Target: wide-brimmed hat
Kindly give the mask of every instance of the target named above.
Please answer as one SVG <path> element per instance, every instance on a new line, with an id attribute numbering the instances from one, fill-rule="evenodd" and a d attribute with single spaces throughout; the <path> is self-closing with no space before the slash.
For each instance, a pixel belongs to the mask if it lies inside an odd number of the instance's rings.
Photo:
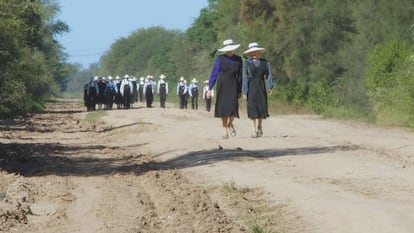
<path id="1" fill-rule="evenodd" d="M 164 74 L 161 74 L 160 77 L 160 79 L 165 79 L 166 78 Z"/>
<path id="2" fill-rule="evenodd" d="M 197 81 L 194 77 L 192 80 L 193 83 L 197 83 Z"/>
<path id="3" fill-rule="evenodd" d="M 220 52 L 227 52 L 237 50 L 235 49 L 239 48 L 240 44 L 235 44 L 233 40 L 232 39 L 228 39 L 223 42 L 223 47 L 217 50 Z"/>
<path id="4" fill-rule="evenodd" d="M 180 81 L 184 81 L 184 77 L 180 77 Z"/>
<path id="5" fill-rule="evenodd" d="M 204 84 L 208 84 L 209 82 L 209 80 L 205 80 L 204 83 Z"/>
<path id="6" fill-rule="evenodd" d="M 253 43 L 249 43 L 248 50 L 246 50 L 243 54 L 248 56 L 249 54 L 253 52 L 258 51 L 261 53 L 262 53 L 266 50 L 263 48 L 259 47 L 258 43 L 256 42 L 251 42 Z"/>

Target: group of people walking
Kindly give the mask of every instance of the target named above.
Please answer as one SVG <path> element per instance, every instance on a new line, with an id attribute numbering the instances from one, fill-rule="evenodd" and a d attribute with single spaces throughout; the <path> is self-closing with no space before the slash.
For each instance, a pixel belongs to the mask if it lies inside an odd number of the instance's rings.
<path id="1" fill-rule="evenodd" d="M 146 102 L 146 107 L 151 108 L 154 100 L 154 94 L 158 92 L 161 107 L 165 108 L 166 97 L 168 94 L 168 84 L 165 80 L 166 76 L 162 74 L 157 84 L 152 75 L 148 75 L 146 78 L 142 77 L 138 80 L 134 77 L 126 75 L 122 78 L 118 76 L 114 79 L 110 76 L 107 78 L 94 76 L 84 87 L 84 102 L 88 112 L 96 110 L 96 105 L 99 109 L 112 110 L 114 102 L 117 106 L 117 109 L 130 109 L 135 102 Z"/>
<path id="2" fill-rule="evenodd" d="M 210 111 L 211 107 L 211 100 L 214 95 L 214 87 L 216 86 L 216 97 L 214 112 L 214 117 L 221 118 L 223 133 L 222 139 L 226 139 L 230 136 L 236 136 L 236 130 L 234 124 L 235 118 L 239 118 L 239 99 L 242 98 L 247 102 L 247 115 L 251 122 L 251 137 L 255 138 L 263 136 L 263 120 L 269 117 L 267 95 L 272 95 L 272 89 L 274 84 L 269 62 L 265 59 L 260 57 L 266 49 L 259 47 L 258 43 L 253 42 L 248 45 L 248 49 L 242 53 L 245 58 L 244 65 L 242 58 L 234 53 L 239 48 L 241 44 L 235 44 L 231 38 L 223 42 L 223 47 L 216 50 L 222 53 L 216 59 L 210 75 L 209 79 L 204 81 L 204 87 L 201 89 L 196 79 L 192 79 L 190 85 L 182 76 L 177 84 L 177 95 L 179 98 L 179 105 L 180 109 L 187 109 L 188 99 L 191 98 L 191 108 L 197 111 L 199 94 L 202 93 L 202 97 L 205 102 L 206 111 Z M 166 80 L 166 76 L 162 74 L 157 84 L 152 75 L 148 75 L 147 78 L 141 77 L 139 80 L 126 74 L 122 80 L 117 76 L 114 81 L 110 75 L 107 79 L 96 77 L 85 85 L 84 96 L 85 104 L 89 112 L 94 110 L 97 103 L 100 109 L 103 103 L 105 109 L 112 109 L 113 102 L 117 104 L 117 109 L 122 108 L 129 109 L 134 102 L 145 100 L 148 108 L 152 107 L 155 92 L 159 94 L 161 108 L 165 108 L 165 104 L 168 93 L 168 83 Z"/>
<path id="3" fill-rule="evenodd" d="M 260 56 L 266 49 L 259 47 L 258 43 L 254 42 L 250 43 L 247 50 L 243 54 L 246 58 L 244 64 L 244 74 L 243 71 L 243 62 L 241 57 L 235 54 L 235 50 L 239 48 L 241 44 L 235 44 L 231 38 L 223 42 L 223 47 L 217 50 L 223 53 L 217 57 L 210 76 L 208 90 L 206 94 L 206 98 L 211 98 L 214 85 L 216 85 L 216 97 L 214 117 L 221 118 L 223 133 L 222 139 L 226 139 L 230 136 L 236 136 L 236 130 L 234 126 L 234 119 L 239 117 L 239 108 L 238 99 L 242 97 L 247 101 L 247 114 L 249 119 L 251 119 L 251 137 L 255 138 L 263 136 L 263 120 L 269 117 L 267 95 L 271 95 L 274 82 L 272 76 L 269 62 Z"/>
<path id="4" fill-rule="evenodd" d="M 164 74 L 161 74 L 158 81 L 155 81 L 153 75 L 148 75 L 147 78 L 142 77 L 138 80 L 134 77 L 126 75 L 121 79 L 118 75 L 114 80 L 110 75 L 108 78 L 94 76 L 84 87 L 84 101 L 88 111 L 95 111 L 98 105 L 98 109 L 111 110 L 114 103 L 117 105 L 117 109 L 130 109 L 135 102 L 146 102 L 146 107 L 151 108 L 154 100 L 154 96 L 157 92 L 159 96 L 160 104 L 161 109 L 166 107 L 166 101 L 169 90 L 168 83 Z M 177 85 L 177 95 L 179 96 L 181 109 L 187 109 L 187 105 L 188 99 L 191 99 L 191 108 L 197 110 L 198 108 L 198 100 L 200 92 L 200 88 L 196 79 L 192 79 L 191 83 L 189 86 L 183 76 L 181 77 Z M 208 89 L 208 80 L 206 80 L 203 90 L 203 98 L 206 102 L 206 110 L 210 112 L 211 104 L 211 98 L 207 99 L 205 94 Z"/>
<path id="5" fill-rule="evenodd" d="M 191 108 L 194 110 L 198 110 L 198 102 L 199 96 L 202 92 L 202 97 L 205 102 L 207 112 L 208 111 L 210 111 L 211 107 L 211 98 L 206 98 L 206 94 L 208 90 L 208 80 L 204 81 L 204 86 L 201 90 L 201 88 L 198 83 L 198 81 L 194 78 L 189 85 L 188 85 L 186 80 L 182 77 L 181 77 L 177 85 L 177 95 L 179 98 L 179 103 L 180 109 L 187 109 L 188 103 L 188 99 L 191 99 Z"/>

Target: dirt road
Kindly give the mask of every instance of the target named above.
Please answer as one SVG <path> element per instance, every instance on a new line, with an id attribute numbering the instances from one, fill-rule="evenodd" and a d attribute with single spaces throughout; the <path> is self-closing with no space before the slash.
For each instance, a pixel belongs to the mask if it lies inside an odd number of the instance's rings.
<path id="1" fill-rule="evenodd" d="M 99 232 L 231 232 L 340 233 L 412 233 L 414 229 L 414 133 L 402 129 L 375 127 L 359 123 L 324 120 L 316 116 L 304 115 L 272 116 L 265 121 L 264 137 L 251 139 L 249 122 L 244 113 L 236 121 L 237 136 L 222 140 L 219 120 L 203 110 L 181 110 L 171 105 L 164 109 L 157 107 L 149 109 L 138 103 L 133 109 L 86 113 L 81 105 L 75 102 L 48 103 L 48 111 L 25 120 L 0 122 L 0 232 L 76 232 L 80 233 Z"/>

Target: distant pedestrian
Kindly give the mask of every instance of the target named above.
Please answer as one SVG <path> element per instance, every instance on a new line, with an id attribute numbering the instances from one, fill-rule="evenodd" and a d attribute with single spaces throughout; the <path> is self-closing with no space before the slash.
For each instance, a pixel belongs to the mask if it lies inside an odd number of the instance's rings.
<path id="1" fill-rule="evenodd" d="M 111 76 L 108 76 L 108 80 L 105 88 L 105 92 L 104 95 L 106 100 L 105 101 L 106 109 L 111 110 L 112 110 L 115 96 L 118 91 L 117 85 L 116 84 L 113 80 Z"/>
<path id="2" fill-rule="evenodd" d="M 157 90 L 160 100 L 160 104 L 161 108 L 165 108 L 166 99 L 168 94 L 168 84 L 165 79 L 166 78 L 164 74 L 161 74 L 160 79 L 158 82 Z"/>
<path id="3" fill-rule="evenodd" d="M 204 82 L 203 92 L 202 97 L 205 103 L 206 111 L 210 113 L 211 107 L 212 98 L 214 97 L 214 90 L 211 90 L 210 97 L 211 98 L 207 98 L 207 93 L 209 90 L 209 82 L 210 81 L 206 80 Z"/>
<path id="4" fill-rule="evenodd" d="M 215 107 L 215 111 L 214 116 L 221 118 L 223 130 L 223 139 L 228 138 L 228 131 L 231 136 L 236 136 L 236 131 L 233 122 L 235 117 L 239 118 L 239 109 L 238 100 L 241 96 L 242 74 L 242 66 L 243 66 L 241 57 L 234 54 L 234 52 L 241 44 L 236 44 L 230 39 L 223 41 L 224 47 L 217 50 L 224 53 L 224 54 L 218 56 L 212 70 L 209 81 L 209 90 L 207 93 L 207 98 L 211 98 L 211 92 L 216 82 L 217 82 L 217 87 Z"/>
<path id="5" fill-rule="evenodd" d="M 130 109 L 131 107 L 131 102 L 133 86 L 131 81 L 129 80 L 129 76 L 130 75 L 126 74 L 121 82 L 120 89 L 121 94 L 123 98 L 123 102 L 125 110 L 126 109 Z"/>
<path id="6" fill-rule="evenodd" d="M 116 76 L 115 81 L 117 89 L 117 94 L 116 92 L 114 102 L 117 106 L 117 109 L 121 109 L 121 108 L 123 104 L 123 98 L 121 92 L 121 87 L 120 89 L 121 84 L 121 80 L 119 76 Z"/>
<path id="7" fill-rule="evenodd" d="M 243 79 L 243 97 L 247 102 L 247 113 L 252 122 L 252 130 L 251 137 L 261 137 L 263 134 L 263 128 L 262 123 L 264 119 L 269 118 L 267 96 L 267 89 L 270 96 L 272 94 L 273 80 L 269 62 L 259 56 L 266 50 L 260 47 L 256 42 L 249 43 L 248 49 L 243 54 L 248 57 L 245 62 L 245 71 Z"/>
<path id="8" fill-rule="evenodd" d="M 180 79 L 177 85 L 177 95 L 179 98 L 180 109 L 184 109 L 186 95 L 187 93 L 188 92 L 186 83 L 184 77 L 180 77 Z"/>
<path id="9" fill-rule="evenodd" d="M 198 102 L 199 90 L 199 86 L 197 80 L 194 78 L 193 77 L 192 82 L 189 87 L 189 95 L 191 98 L 192 109 L 194 110 L 198 110 Z"/>
<path id="10" fill-rule="evenodd" d="M 144 77 L 140 77 L 138 85 L 138 91 L 139 101 L 142 102 L 143 102 L 144 96 L 143 90 L 145 82 L 144 84 L 144 79 L 145 81 Z"/>
<path id="11" fill-rule="evenodd" d="M 84 91 L 85 97 L 84 95 L 85 103 L 88 112 L 90 111 L 94 111 L 96 110 L 96 106 L 97 98 L 99 93 L 99 89 L 97 84 L 98 78 L 96 75 L 95 77 L 90 79 L 90 80 L 87 85 L 86 83 L 85 89 L 85 93 Z"/>
<path id="12" fill-rule="evenodd" d="M 153 96 L 155 87 L 154 82 L 152 76 L 148 76 L 146 80 L 145 79 L 144 88 L 144 93 L 146 101 L 146 107 L 151 109 L 153 101 Z"/>
<path id="13" fill-rule="evenodd" d="M 186 86 L 186 90 L 184 94 L 184 109 L 187 109 L 188 105 L 189 93 L 189 87 L 187 83 L 187 80 L 184 80 L 184 85 Z"/>

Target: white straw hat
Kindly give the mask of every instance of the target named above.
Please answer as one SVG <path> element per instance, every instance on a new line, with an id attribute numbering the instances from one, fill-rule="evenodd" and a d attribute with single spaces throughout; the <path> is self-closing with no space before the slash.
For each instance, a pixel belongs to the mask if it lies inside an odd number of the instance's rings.
<path id="1" fill-rule="evenodd" d="M 254 42 L 253 42 L 249 44 L 248 49 L 249 50 L 247 50 L 242 54 L 247 55 L 248 55 L 253 52 L 258 51 L 261 53 L 265 51 L 265 49 L 260 47 L 259 47 L 258 43 Z"/>
<path id="2" fill-rule="evenodd" d="M 219 52 L 227 52 L 237 50 L 235 49 L 239 48 L 240 44 L 234 44 L 233 40 L 232 39 L 228 39 L 223 42 L 223 46 L 225 47 L 218 49 Z"/>

